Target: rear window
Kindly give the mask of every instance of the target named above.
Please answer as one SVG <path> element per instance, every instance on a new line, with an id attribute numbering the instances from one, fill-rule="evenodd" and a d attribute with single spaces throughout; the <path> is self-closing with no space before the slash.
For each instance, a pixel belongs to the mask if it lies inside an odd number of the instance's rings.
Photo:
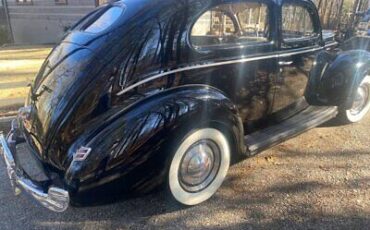
<path id="1" fill-rule="evenodd" d="M 124 8 L 123 7 L 113 6 L 100 15 L 96 15 L 96 17 L 86 25 L 84 30 L 85 32 L 94 33 L 99 33 L 107 29 L 113 25 L 119 18 L 123 13 L 124 12 Z"/>

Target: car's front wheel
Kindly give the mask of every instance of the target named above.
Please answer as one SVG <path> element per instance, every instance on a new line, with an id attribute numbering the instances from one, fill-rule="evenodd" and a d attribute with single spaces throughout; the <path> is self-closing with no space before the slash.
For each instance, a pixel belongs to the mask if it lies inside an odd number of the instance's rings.
<path id="1" fill-rule="evenodd" d="M 217 129 L 211 128 L 204 128 L 191 132 L 186 135 L 178 145 L 174 153 L 169 167 L 168 178 L 168 187 L 171 194 L 175 200 L 184 205 L 196 205 L 205 201 L 215 194 L 225 178 L 229 168 L 230 162 L 230 145 L 228 140 L 224 134 Z"/>
<path id="2" fill-rule="evenodd" d="M 355 123 L 361 121 L 369 111 L 370 109 L 370 76 L 366 76 L 358 87 L 354 99 L 352 106 L 350 109 L 341 111 L 340 115 L 342 119 L 345 123 Z"/>

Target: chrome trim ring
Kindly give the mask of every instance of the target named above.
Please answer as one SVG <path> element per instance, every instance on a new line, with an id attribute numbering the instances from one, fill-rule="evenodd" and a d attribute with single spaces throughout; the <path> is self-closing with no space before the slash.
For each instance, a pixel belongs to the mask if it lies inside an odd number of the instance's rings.
<path id="1" fill-rule="evenodd" d="M 187 136 L 178 147 L 171 162 L 169 170 L 168 180 L 170 192 L 177 201 L 185 205 L 195 205 L 203 202 L 210 198 L 218 189 L 226 176 L 230 163 L 230 149 L 228 141 L 224 134 L 217 129 L 209 128 L 204 128 L 196 131 Z"/>
<path id="2" fill-rule="evenodd" d="M 185 154 L 180 164 L 179 176 L 179 180 L 182 186 L 186 191 L 193 192 L 198 192 L 202 190 L 207 187 L 213 180 L 217 174 L 220 166 L 221 160 L 220 151 L 216 143 L 210 140 L 202 140 L 189 148 Z"/>

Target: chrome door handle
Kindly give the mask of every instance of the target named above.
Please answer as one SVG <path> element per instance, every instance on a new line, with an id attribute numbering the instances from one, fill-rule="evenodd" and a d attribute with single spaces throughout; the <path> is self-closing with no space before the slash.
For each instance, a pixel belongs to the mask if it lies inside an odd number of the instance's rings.
<path id="1" fill-rule="evenodd" d="M 288 66 L 293 64 L 293 61 L 279 61 L 279 65 L 282 66 Z"/>

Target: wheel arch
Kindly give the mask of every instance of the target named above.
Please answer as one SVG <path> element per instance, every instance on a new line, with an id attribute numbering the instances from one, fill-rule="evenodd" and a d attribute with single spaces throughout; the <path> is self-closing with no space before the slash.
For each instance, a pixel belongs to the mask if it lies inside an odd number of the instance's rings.
<path id="1" fill-rule="evenodd" d="M 310 104 L 317 105 L 339 106 L 350 109 L 357 87 L 369 72 L 370 68 L 370 53 L 363 50 L 352 50 L 339 53 L 336 57 L 328 53 L 323 53 L 319 55 L 312 73 L 311 76 L 308 89 L 306 93 L 306 97 Z"/>
<path id="2" fill-rule="evenodd" d="M 233 152 L 238 158 L 245 152 L 243 125 L 236 107 L 222 92 L 215 88 L 205 85 L 189 85 L 168 90 L 144 99 L 128 110 L 116 116 L 115 120 L 108 124 L 100 124 L 104 128 L 98 133 L 86 134 L 82 140 L 78 140 L 71 148 L 69 155 L 73 154 L 79 146 L 84 145 L 93 149 L 85 162 L 72 162 L 67 171 L 65 178 L 66 184 L 76 185 L 75 180 L 79 181 L 78 187 L 93 187 L 108 183 L 119 178 L 124 178 L 134 190 L 149 190 L 159 184 L 158 177 L 163 175 L 163 171 L 168 155 L 166 151 L 169 147 L 170 140 L 180 132 L 191 127 L 209 125 L 213 127 L 228 131 L 233 140 L 229 147 L 234 147 Z"/>

